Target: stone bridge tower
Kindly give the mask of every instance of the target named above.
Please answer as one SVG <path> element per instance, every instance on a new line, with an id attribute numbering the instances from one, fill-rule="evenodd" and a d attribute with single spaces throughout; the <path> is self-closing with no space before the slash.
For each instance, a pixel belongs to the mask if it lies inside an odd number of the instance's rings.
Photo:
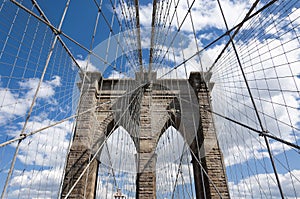
<path id="1" fill-rule="evenodd" d="M 121 126 L 125 128 L 132 138 L 138 153 L 136 157 L 137 162 L 136 199 L 156 198 L 156 156 L 155 151 L 159 138 L 168 127 L 173 126 L 179 131 L 191 150 L 196 194 L 197 198 L 220 198 L 219 193 L 224 198 L 229 198 L 229 194 L 222 154 L 219 147 L 210 111 L 210 92 L 202 78 L 204 74 L 209 80 L 210 74 L 196 72 L 190 74 L 189 80 L 156 80 L 156 73 L 151 73 L 151 84 L 142 84 L 142 76 L 148 77 L 148 74 L 136 74 L 137 79 L 103 79 L 101 73 L 87 73 L 79 108 L 79 112 L 86 112 L 78 117 L 72 144 L 67 160 L 61 193 L 62 198 L 66 197 L 79 199 L 86 198 L 95 198 L 98 167 L 98 158 L 91 159 L 95 153 L 100 154 L 105 139 L 116 127 Z M 209 82 L 208 87 L 212 88 L 213 84 Z"/>

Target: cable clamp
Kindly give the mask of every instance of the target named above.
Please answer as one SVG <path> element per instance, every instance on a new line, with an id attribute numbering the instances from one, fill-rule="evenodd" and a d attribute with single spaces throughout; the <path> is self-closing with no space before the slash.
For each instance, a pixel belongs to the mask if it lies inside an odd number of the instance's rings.
<path id="1" fill-rule="evenodd" d="M 267 130 L 262 130 L 259 135 L 260 136 L 266 136 L 264 135 L 269 133 L 269 131 Z"/>

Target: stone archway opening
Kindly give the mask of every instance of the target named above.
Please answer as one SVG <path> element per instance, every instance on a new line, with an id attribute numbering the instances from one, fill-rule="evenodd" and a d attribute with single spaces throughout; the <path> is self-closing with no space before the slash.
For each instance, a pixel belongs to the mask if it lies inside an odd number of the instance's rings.
<path id="1" fill-rule="evenodd" d="M 137 152 L 133 141 L 129 133 L 121 126 L 117 127 L 108 138 L 102 149 L 98 162 L 99 162 L 97 178 L 96 198 L 106 198 L 104 197 L 112 198 L 115 193 L 119 190 L 127 199 L 131 199 L 135 198 L 136 188 L 136 160 L 135 162 Z"/>
<path id="2" fill-rule="evenodd" d="M 196 198 L 195 185 L 193 175 L 193 171 L 192 158 L 189 147 L 182 136 L 181 133 L 172 126 L 170 126 L 161 136 L 158 142 L 156 150 L 157 157 L 156 168 L 156 173 L 157 177 L 156 182 L 156 194 L 157 198 Z"/>

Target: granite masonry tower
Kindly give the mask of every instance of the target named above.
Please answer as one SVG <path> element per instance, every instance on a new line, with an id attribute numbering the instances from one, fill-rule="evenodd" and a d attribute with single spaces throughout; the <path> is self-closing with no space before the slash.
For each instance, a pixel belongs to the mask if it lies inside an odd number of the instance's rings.
<path id="1" fill-rule="evenodd" d="M 136 189 L 136 198 L 143 199 L 156 198 L 156 157 L 155 150 L 161 134 L 171 125 L 177 129 L 190 147 L 193 168 L 196 196 L 198 198 L 221 198 L 229 198 L 229 194 L 222 154 L 220 150 L 213 122 L 210 104 L 210 92 L 214 83 L 204 83 L 203 76 L 209 81 L 211 74 L 196 72 L 191 73 L 188 80 L 174 80 L 168 79 L 158 80 L 155 73 L 149 75 L 144 73 L 136 74 L 136 79 L 104 79 L 100 73 L 90 72 L 84 78 L 81 74 L 81 78 L 84 82 L 79 108 L 79 113 L 84 112 L 78 116 L 72 144 L 67 159 L 62 186 L 61 196 L 76 199 L 94 199 L 96 194 L 98 166 L 99 162 L 97 158 L 92 159 L 95 153 L 100 156 L 103 143 L 109 133 L 119 126 L 130 126 L 125 128 L 132 138 L 137 150 L 136 161 L 137 168 Z M 144 83 L 141 77 L 151 77 L 150 83 Z M 192 125 L 190 121 L 196 121 L 197 125 Z M 191 94 L 196 97 L 191 100 Z M 197 109 L 191 105 L 196 104 Z M 80 88 L 83 83 L 78 83 Z M 133 92 L 128 92 L 129 88 Z"/>

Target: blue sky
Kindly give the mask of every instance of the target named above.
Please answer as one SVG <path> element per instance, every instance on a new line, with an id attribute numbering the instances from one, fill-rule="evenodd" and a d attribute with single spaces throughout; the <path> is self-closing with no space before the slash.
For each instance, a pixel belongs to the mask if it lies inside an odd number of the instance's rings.
<path id="1" fill-rule="evenodd" d="M 245 25 L 243 31 L 235 39 L 237 48 L 264 125 L 273 134 L 292 142 L 299 142 L 299 79 L 295 77 L 299 74 L 299 38 L 300 32 L 299 11 L 300 3 L 295 0 L 276 4 Z M 0 118 L 0 143 L 19 134 L 23 125 L 44 67 L 54 37 L 50 29 L 9 2 L 1 0 L 0 7 Z M 16 198 L 22 195 L 29 198 L 33 196 L 42 198 L 55 196 L 64 164 L 64 159 L 72 131 L 73 119 L 34 135 L 22 142 L 11 183 L 9 198 Z M 97 10 L 93 1 L 71 1 L 61 31 L 109 62 L 105 65 L 97 56 L 92 56 L 87 70 L 99 70 L 107 77 L 134 77 L 134 71 L 126 57 L 131 58 L 133 46 L 125 46 L 126 38 L 121 33 L 115 16 L 112 27 L 114 37 L 109 37 L 110 33 L 104 17 L 111 24 L 113 13 L 110 1 L 103 1 L 102 9 L 93 44 L 91 39 L 97 14 Z M 272 191 L 274 199 L 279 197 L 272 170 L 263 139 L 248 131 L 220 118 L 216 117 L 216 126 L 227 166 L 228 179 L 231 186 L 231 193 L 234 198 L 248 198 L 253 193 L 255 197 L 266 196 Z M 29 132 L 59 121 L 73 114 L 79 94 L 75 84 L 78 80 L 78 69 L 59 43 L 53 53 L 25 132 Z M 254 127 L 259 128 L 254 112 L 231 46 L 214 68 L 212 79 L 215 83 L 212 98 L 214 111 Z M 226 31 L 216 1 L 196 1 L 192 10 L 197 42 L 200 49 Z M 275 160 L 285 194 L 291 199 L 300 194 L 300 165 L 298 153 L 276 142 L 270 141 Z M 158 75 L 162 75 L 170 69 L 197 52 L 190 20 L 188 17 L 177 35 L 178 25 L 175 20 L 171 22 L 169 36 L 177 36 L 172 48 L 175 53 L 166 53 L 166 57 L 174 57 L 155 65 Z M 147 67 L 150 39 L 150 18 L 152 10 L 151 1 L 140 1 L 140 8 L 143 56 L 143 63 Z M 232 0 L 223 0 L 224 13 L 230 27 L 239 22 L 254 1 Z M 54 1 L 37 1 L 51 23 L 58 27 L 66 1 L 56 0 Z M 2 190 L 16 144 L 0 148 L 0 189 Z M 229 38 L 224 37 L 200 56 L 205 70 L 209 67 Z M 186 78 L 185 72 L 202 70 L 199 63 L 199 57 L 196 57 L 167 75 L 167 78 Z M 77 60 L 83 69 L 87 62 L 88 52 L 61 35 L 63 40 Z M 187 8 L 187 1 L 180 1 L 177 10 L 178 22 L 184 18 Z M 122 53 L 116 41 L 121 34 L 124 50 L 129 54 Z M 126 21 L 120 14 L 120 6 L 116 7 L 123 27 Z M 31 9 L 31 1 L 25 1 L 21 3 Z M 125 74 L 122 76 L 112 69 L 114 66 Z M 45 183 L 41 178 L 41 174 L 48 177 Z M 104 54 L 109 43 L 109 55 Z M 262 1 L 258 7 L 263 6 L 267 1 Z M 163 52 L 167 49 L 161 42 Z M 264 189 L 266 193 L 260 193 L 259 189 Z M 33 192 L 27 193 L 31 187 Z M 24 182 L 30 182 L 28 187 Z M 112 55 L 116 51 L 118 56 Z M 289 89 L 294 92 L 283 91 Z M 272 119 L 277 116 L 278 120 Z"/>

